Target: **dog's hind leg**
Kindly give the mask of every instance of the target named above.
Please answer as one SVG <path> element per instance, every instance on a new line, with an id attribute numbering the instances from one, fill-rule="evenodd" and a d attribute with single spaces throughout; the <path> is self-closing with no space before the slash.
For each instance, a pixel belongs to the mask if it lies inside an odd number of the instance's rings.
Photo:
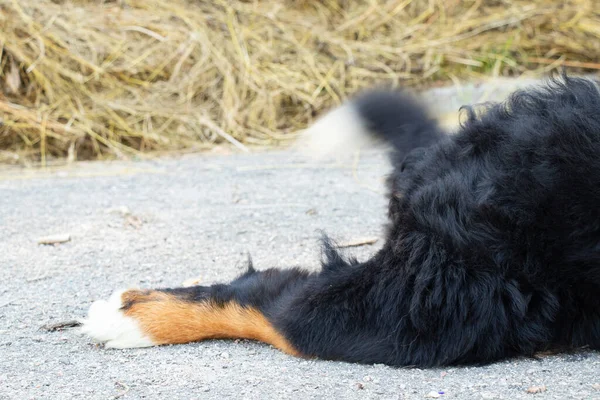
<path id="1" fill-rule="evenodd" d="M 228 339 L 243 338 L 265 342 L 291 355 L 360 362 L 381 362 L 396 364 L 396 341 L 390 337 L 390 323 L 395 327 L 405 310 L 382 309 L 376 305 L 371 293 L 377 278 L 375 265 L 372 261 L 365 264 L 344 260 L 331 248 L 326 245 L 326 259 L 321 272 L 311 273 L 298 269 L 271 269 L 257 272 L 253 268 L 229 284 L 158 290 L 130 290 L 115 293 L 108 301 L 96 301 L 90 308 L 88 317 L 83 321 L 82 331 L 107 347 L 125 348 L 184 343 L 209 339 Z"/>
<path id="2" fill-rule="evenodd" d="M 227 285 L 200 286 L 185 288 L 154 290 L 130 290 L 115 292 L 108 301 L 96 301 L 90 308 L 88 316 L 83 322 L 82 332 L 112 348 L 146 347 L 155 345 L 184 343 L 209 339 L 227 339 L 242 338 L 256 340 L 268 343 L 285 352 L 294 355 L 301 355 L 272 324 L 264 311 L 282 296 L 303 284 L 310 275 L 306 272 L 297 269 L 281 270 L 273 269 L 257 272 L 250 266 L 246 273 Z"/>
<path id="3" fill-rule="evenodd" d="M 548 340 L 545 321 L 531 319 L 548 314 L 553 302 L 538 296 L 536 303 L 540 313 L 533 309 L 531 318 L 520 311 L 525 298 L 514 285 L 507 285 L 499 278 L 484 274 L 468 278 L 457 268 L 448 268 L 435 274 L 423 268 L 410 275 L 385 260 L 386 249 L 364 263 L 348 262 L 326 247 L 328 259 L 319 273 L 310 273 L 297 269 L 255 271 L 251 269 L 230 284 L 159 290 L 131 290 L 115 293 L 110 300 L 94 302 L 83 324 L 82 331 L 108 347 L 123 348 L 185 343 L 210 339 L 228 339 L 243 338 L 265 342 L 291 355 L 363 363 L 381 363 L 400 366 L 433 366 L 466 363 L 490 362 L 515 353 L 517 345 L 521 354 L 531 354 Z M 515 330 L 512 326 L 527 326 L 528 329 Z M 522 331 L 532 337 L 517 337 Z"/>

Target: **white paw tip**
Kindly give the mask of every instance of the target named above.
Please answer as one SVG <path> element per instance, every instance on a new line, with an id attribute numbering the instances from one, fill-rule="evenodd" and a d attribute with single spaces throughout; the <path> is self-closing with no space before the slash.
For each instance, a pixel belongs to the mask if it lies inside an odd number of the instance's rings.
<path id="1" fill-rule="evenodd" d="M 121 296 L 125 290 L 114 291 L 108 300 L 99 300 L 94 302 L 90 307 L 87 318 L 81 320 L 82 326 L 80 332 L 99 342 L 104 343 L 106 348 L 124 348 L 147 347 L 156 345 L 142 330 L 136 320 L 125 315 L 121 309 L 122 305 Z"/>

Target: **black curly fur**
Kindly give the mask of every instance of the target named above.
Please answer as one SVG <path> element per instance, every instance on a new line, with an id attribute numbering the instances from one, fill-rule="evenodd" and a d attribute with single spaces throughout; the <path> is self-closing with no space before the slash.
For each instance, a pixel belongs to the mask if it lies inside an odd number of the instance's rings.
<path id="1" fill-rule="evenodd" d="M 589 346 L 600 349 L 600 93 L 594 82 L 563 76 L 540 88 L 515 92 L 505 103 L 487 105 L 483 114 L 467 107 L 468 119 L 455 135 L 444 135 L 413 100 L 403 94 L 373 91 L 352 103 L 369 126 L 394 145 L 393 172 L 389 179 L 389 221 L 385 244 L 369 261 L 359 262 L 341 257 L 330 240 L 324 239 L 323 270 L 312 274 L 298 269 L 256 271 L 252 268 L 230 284 L 172 290 L 197 302 L 207 298 L 223 302 L 234 299 L 242 304 L 259 308 L 296 349 L 305 355 L 356 362 L 420 367 L 472 363 L 487 363 L 514 355 L 530 355 L 549 348 Z"/>

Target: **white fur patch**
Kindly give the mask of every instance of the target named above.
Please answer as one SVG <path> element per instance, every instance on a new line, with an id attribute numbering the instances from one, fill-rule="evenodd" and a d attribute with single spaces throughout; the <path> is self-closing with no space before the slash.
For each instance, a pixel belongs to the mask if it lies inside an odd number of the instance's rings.
<path id="1" fill-rule="evenodd" d="M 121 309 L 122 305 L 121 296 L 125 290 L 121 290 L 113 293 L 108 300 L 99 300 L 94 302 L 90 307 L 87 318 L 81 320 L 82 325 L 81 332 L 86 335 L 99 342 L 105 343 L 105 347 L 110 348 L 130 348 L 155 346 L 155 344 L 148 336 L 143 333 L 136 320 L 130 317 L 125 316 Z"/>
<path id="2" fill-rule="evenodd" d="M 318 158 L 322 158 L 326 156 L 337 156 L 353 152 L 358 150 L 362 147 L 369 144 L 373 141 L 364 122 L 353 104 L 349 102 L 337 108 L 323 116 L 301 134 L 296 146 L 301 152 L 312 157 Z"/>

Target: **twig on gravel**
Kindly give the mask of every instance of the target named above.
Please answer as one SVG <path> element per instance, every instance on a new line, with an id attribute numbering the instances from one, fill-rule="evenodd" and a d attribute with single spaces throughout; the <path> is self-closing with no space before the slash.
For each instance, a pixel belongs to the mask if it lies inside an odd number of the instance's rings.
<path id="1" fill-rule="evenodd" d="M 64 329 L 76 327 L 81 326 L 81 322 L 76 320 L 68 320 L 70 321 L 65 321 L 56 323 L 43 325 L 43 326 L 39 328 L 47 331 L 50 332 L 60 331 Z"/>
<path id="2" fill-rule="evenodd" d="M 71 238 L 70 234 L 58 234 L 56 235 L 52 235 L 39 238 L 37 242 L 42 245 L 50 245 L 59 244 L 67 242 L 71 240 Z"/>
<path id="3" fill-rule="evenodd" d="M 253 166 L 255 165 L 237 167 L 236 170 L 238 172 L 242 172 L 263 171 L 270 170 L 293 169 L 339 169 L 347 167 L 338 163 L 325 164 L 313 163 L 293 163 L 291 164 L 279 164 L 263 165 Z"/>
<path id="4" fill-rule="evenodd" d="M 377 242 L 379 238 L 375 237 L 368 237 L 364 238 L 358 239 L 352 241 L 346 242 L 338 245 L 337 247 L 341 248 L 356 247 L 362 246 L 365 245 L 371 245 Z"/>
<path id="5" fill-rule="evenodd" d="M 55 275 L 47 274 L 46 274 L 44 275 L 29 278 L 25 281 L 29 283 L 40 281 L 43 280 L 50 278 Z"/>

